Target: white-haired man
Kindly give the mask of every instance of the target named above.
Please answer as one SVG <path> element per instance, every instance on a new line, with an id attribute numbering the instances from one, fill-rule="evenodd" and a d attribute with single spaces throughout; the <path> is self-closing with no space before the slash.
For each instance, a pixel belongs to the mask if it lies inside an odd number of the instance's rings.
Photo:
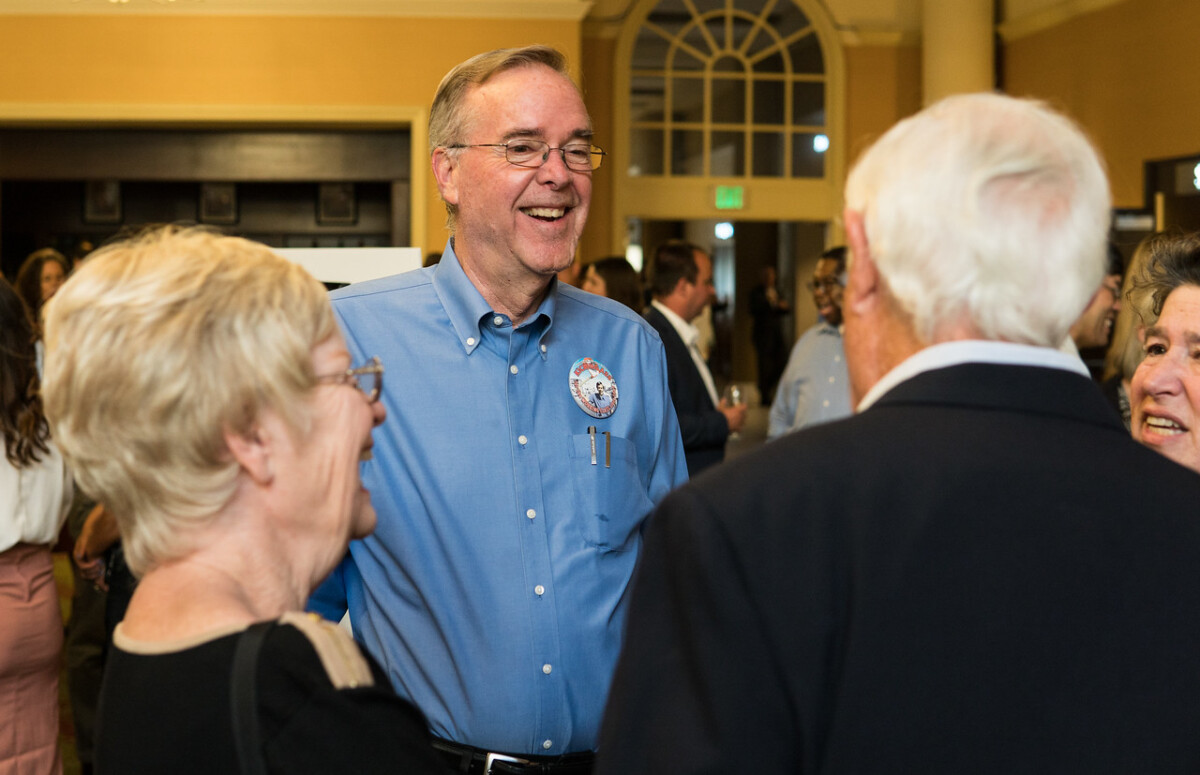
<path id="1" fill-rule="evenodd" d="M 1083 135 L 1068 120 L 1039 104 L 996 95 L 968 95 L 945 100 L 894 127 L 860 160 L 847 182 L 845 222 L 851 257 L 844 301 L 846 352 L 858 416 L 793 433 L 668 496 L 651 520 L 601 740 L 601 773 L 809 773 L 813 772 L 1034 773 L 1182 772 L 1200 769 L 1200 678 L 1193 645 L 1200 636 L 1200 526 L 1195 517 L 1200 478 L 1145 454 L 1131 442 L 1078 361 L 1054 350 L 1103 277 L 1110 196 L 1101 163 Z"/>

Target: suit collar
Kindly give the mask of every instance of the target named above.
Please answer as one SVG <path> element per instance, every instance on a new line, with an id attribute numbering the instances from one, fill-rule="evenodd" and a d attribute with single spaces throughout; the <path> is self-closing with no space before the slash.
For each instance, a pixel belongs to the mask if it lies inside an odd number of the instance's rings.
<path id="1" fill-rule="evenodd" d="M 1077 354 L 1073 356 L 1050 348 L 992 340 L 957 340 L 927 346 L 917 351 L 889 371 L 872 387 L 858 404 L 857 411 L 864 411 L 899 384 L 923 372 L 964 363 L 983 363 L 1040 366 L 1055 368 L 1077 373 L 1085 377 L 1091 378 Z"/>
<path id="2" fill-rule="evenodd" d="M 918 405 L 955 406 L 1038 415 L 1055 415 L 1095 424 L 1106 425 L 1124 433 L 1119 417 L 1090 379 L 1069 371 L 1041 366 L 982 363 L 964 363 L 924 372 L 903 382 L 882 396 L 874 405 L 880 408 Z"/>

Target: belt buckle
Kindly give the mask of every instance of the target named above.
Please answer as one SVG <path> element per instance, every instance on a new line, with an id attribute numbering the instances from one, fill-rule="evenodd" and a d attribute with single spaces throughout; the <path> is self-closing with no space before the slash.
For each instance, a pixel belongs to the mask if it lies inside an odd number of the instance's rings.
<path id="1" fill-rule="evenodd" d="M 527 766 L 533 763 L 528 760 L 521 759 L 517 757 L 498 753 L 490 752 L 486 754 L 485 762 L 485 766 L 483 771 L 484 775 L 490 775 L 492 771 L 492 765 L 496 762 L 507 762 Z"/>

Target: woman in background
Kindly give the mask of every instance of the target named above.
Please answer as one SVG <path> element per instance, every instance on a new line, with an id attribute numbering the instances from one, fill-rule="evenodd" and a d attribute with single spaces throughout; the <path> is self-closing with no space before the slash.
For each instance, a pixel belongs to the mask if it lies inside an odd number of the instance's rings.
<path id="1" fill-rule="evenodd" d="M 58 749 L 58 671 L 62 641 L 62 626 L 50 547 L 57 537 L 71 500 L 71 481 L 60 453 L 51 440 L 38 389 L 33 330 L 24 304 L 7 282 L 0 278 L 0 431 L 4 445 L 4 460 L 0 462 L 0 774 L 62 772 Z"/>
<path id="2" fill-rule="evenodd" d="M 1118 311 L 1106 357 L 1101 390 L 1110 403 L 1121 416 L 1126 429 L 1130 430 L 1131 414 L 1129 394 L 1131 380 L 1142 358 L 1142 346 L 1138 333 L 1142 323 L 1140 310 L 1145 306 L 1144 292 L 1134 296 L 1134 283 L 1144 269 L 1147 257 L 1155 244 L 1165 239 L 1165 235 L 1153 235 L 1143 240 L 1137 247 L 1125 272 L 1121 293 L 1122 306 Z"/>
<path id="3" fill-rule="evenodd" d="M 69 266 L 65 257 L 58 251 L 52 248 L 43 248 L 32 253 L 27 257 L 18 271 L 16 282 L 17 289 L 28 308 L 39 331 L 41 327 L 41 311 L 44 304 L 51 299 L 65 281 L 69 271 Z"/>
<path id="4" fill-rule="evenodd" d="M 640 315 L 645 306 L 642 286 L 636 270 L 622 257 L 617 256 L 601 259 L 590 264 L 586 268 L 581 286 L 582 290 L 616 300 L 624 304 Z"/>
<path id="5" fill-rule="evenodd" d="M 83 487 L 115 515 L 128 565 L 141 578 L 113 639 L 100 700 L 95 761 L 98 774 L 274 772 L 441 773 L 420 711 L 394 694 L 382 670 L 337 626 L 301 613 L 308 595 L 341 560 L 350 540 L 370 534 L 376 517 L 359 477 L 359 462 L 370 458 L 372 429 L 384 421 L 379 360 L 353 369 L 323 285 L 261 244 L 200 230 L 168 227 L 98 249 L 55 297 L 46 315 L 46 408 L 57 440 Z"/>
<path id="6" fill-rule="evenodd" d="M 1200 232 L 1181 236 L 1155 238 L 1149 246 L 1145 266 L 1135 279 L 1131 298 L 1141 302 L 1143 359 L 1133 375 L 1130 388 L 1131 430 L 1134 439 L 1188 468 L 1200 472 Z"/>
<path id="7" fill-rule="evenodd" d="M 17 274 L 16 287 L 29 312 L 35 335 L 36 362 L 39 375 L 43 372 L 44 350 L 42 340 L 43 308 L 63 284 L 69 271 L 69 266 L 65 257 L 59 252 L 51 248 L 44 248 L 31 253 L 24 261 Z"/>

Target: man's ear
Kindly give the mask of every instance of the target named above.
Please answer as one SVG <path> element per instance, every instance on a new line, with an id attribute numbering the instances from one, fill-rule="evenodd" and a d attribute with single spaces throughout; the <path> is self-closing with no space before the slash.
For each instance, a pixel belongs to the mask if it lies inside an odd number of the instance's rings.
<path id="1" fill-rule="evenodd" d="M 253 481 L 259 484 L 269 484 L 273 479 L 273 473 L 271 457 L 271 436 L 260 423 L 255 422 L 244 432 L 239 432 L 227 427 L 223 430 L 223 436 L 226 446 L 232 456 Z"/>
<path id="2" fill-rule="evenodd" d="M 458 158 L 447 149 L 439 147 L 434 150 L 432 157 L 432 167 L 441 197 L 446 203 L 457 206 L 459 202 L 457 190 L 457 180 Z"/>
<path id="3" fill-rule="evenodd" d="M 671 297 L 681 294 L 686 294 L 688 290 L 687 286 L 694 285 L 694 283 L 690 283 L 685 277 L 680 277 L 669 295 Z"/>
<path id="4" fill-rule="evenodd" d="M 874 262 L 865 230 L 864 218 L 859 212 L 846 208 L 843 214 L 847 243 L 850 251 L 847 282 L 844 295 L 843 306 L 851 308 L 860 315 L 879 303 L 880 281 L 878 270 Z"/>

